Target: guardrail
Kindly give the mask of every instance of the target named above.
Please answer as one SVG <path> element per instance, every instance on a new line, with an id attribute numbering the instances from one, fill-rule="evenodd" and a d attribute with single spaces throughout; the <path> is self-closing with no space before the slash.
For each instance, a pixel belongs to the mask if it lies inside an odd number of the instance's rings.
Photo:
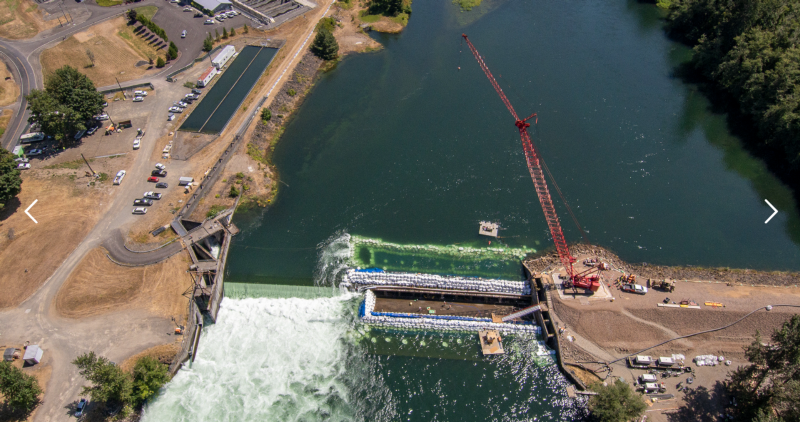
<path id="1" fill-rule="evenodd" d="M 151 89 L 155 89 L 154 85 L 149 82 L 140 83 L 129 85 L 123 85 L 120 89 L 120 86 L 112 87 L 108 87 L 102 88 L 98 90 L 101 94 L 105 94 L 115 92 L 131 90 L 132 89 L 146 87 Z"/>

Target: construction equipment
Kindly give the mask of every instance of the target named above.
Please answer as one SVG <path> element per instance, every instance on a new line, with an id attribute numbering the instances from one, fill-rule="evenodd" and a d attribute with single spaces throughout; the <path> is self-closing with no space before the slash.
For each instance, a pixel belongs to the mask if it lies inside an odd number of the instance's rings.
<path id="1" fill-rule="evenodd" d="M 461 35 L 492 85 L 513 117 L 515 126 L 518 128 L 528 168 L 533 181 L 536 192 L 541 205 L 560 260 L 569 276 L 567 281 L 563 284 L 563 288 L 577 287 L 594 292 L 598 290 L 600 285 L 597 267 L 590 268 L 580 273 L 574 272 L 573 263 L 577 261 L 570 253 L 544 177 L 543 165 L 527 131 L 531 124 L 527 122 L 538 115 L 535 113 L 521 120 L 481 56 L 465 34 Z"/>
<path id="2" fill-rule="evenodd" d="M 671 280 L 667 279 L 666 280 L 656 281 L 650 281 L 653 288 L 667 292 L 674 292 L 675 288 L 675 282 Z"/>

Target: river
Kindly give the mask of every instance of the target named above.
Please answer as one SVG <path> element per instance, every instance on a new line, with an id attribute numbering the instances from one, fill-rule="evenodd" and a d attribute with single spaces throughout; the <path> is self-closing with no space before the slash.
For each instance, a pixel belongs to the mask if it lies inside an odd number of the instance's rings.
<path id="1" fill-rule="evenodd" d="M 591 242 L 607 247 L 631 262 L 800 270 L 800 219 L 793 193 L 743 148 L 742 141 L 730 133 L 724 114 L 717 114 L 697 88 L 673 76 L 677 66 L 688 60 L 692 51 L 665 38 L 659 8 L 632 0 L 610 2 L 485 0 L 481 7 L 465 13 L 447 1 L 414 3 L 411 21 L 402 35 L 373 34 L 386 48 L 379 52 L 349 57 L 321 79 L 287 128 L 273 156 L 282 184 L 271 208 L 235 216 L 242 233 L 234 239 L 226 270 L 226 282 L 307 286 L 328 282 L 343 262 L 336 246 L 352 234 L 377 245 L 356 254 L 363 262 L 395 269 L 520 278 L 518 266 L 472 263 L 467 255 L 415 254 L 402 246 L 477 248 L 490 246 L 476 234 L 480 220 L 499 221 L 503 228 L 495 246 L 539 251 L 550 247 L 549 233 L 525 165 L 519 137 L 512 119 L 459 36 L 467 32 L 521 117 L 538 112 L 538 124 L 532 132 L 536 145 Z M 523 353 L 513 353 L 505 360 L 480 359 L 468 346 L 461 352 L 413 353 L 396 348 L 370 349 L 372 342 L 466 344 L 475 339 L 364 331 L 354 321 L 355 298 L 339 297 L 311 299 L 225 299 L 218 323 L 206 330 L 194 368 L 181 372 L 149 410 L 144 420 L 267 420 L 271 414 L 282 420 L 571 420 L 578 410 L 564 395 L 565 381 L 551 366 L 525 361 Z M 582 239 L 559 199 L 554 198 L 568 242 Z M 283 360 L 268 332 L 273 329 L 292 339 Z M 198 417 L 212 402 L 230 411 L 228 418 Z M 293 362 L 318 354 L 321 347 L 332 355 L 313 360 L 326 370 Z M 771 213 L 765 198 L 781 211 L 767 224 L 763 223 Z M 268 375 L 286 362 L 298 370 Z M 254 405 L 267 413 L 246 413 Z"/>

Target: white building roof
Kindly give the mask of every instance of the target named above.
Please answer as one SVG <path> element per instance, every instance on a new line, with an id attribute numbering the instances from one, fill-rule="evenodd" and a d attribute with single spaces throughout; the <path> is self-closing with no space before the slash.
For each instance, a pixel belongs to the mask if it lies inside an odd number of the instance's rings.
<path id="1" fill-rule="evenodd" d="M 204 8 L 213 11 L 219 6 L 222 4 L 231 4 L 231 2 L 227 0 L 195 0 L 195 2 L 202 6 Z"/>

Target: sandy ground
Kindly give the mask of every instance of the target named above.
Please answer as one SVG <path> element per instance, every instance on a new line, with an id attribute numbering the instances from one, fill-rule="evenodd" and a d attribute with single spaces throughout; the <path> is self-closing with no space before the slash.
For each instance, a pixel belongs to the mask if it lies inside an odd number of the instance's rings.
<path id="1" fill-rule="evenodd" d="M 126 33 L 132 30 L 127 25 L 127 20 L 123 17 L 118 17 L 98 24 L 74 35 L 53 47 L 42 52 L 40 59 L 45 75 L 65 65 L 75 66 L 92 80 L 96 86 L 106 86 L 116 83 L 117 79 L 121 82 L 141 78 L 158 71 L 155 67 L 148 71 L 149 65 L 135 66 L 139 62 L 148 60 L 149 50 L 156 51 L 153 47 L 132 48 L 132 45 L 147 45 L 136 41 L 128 41 L 119 36 L 120 32 Z M 87 54 L 87 49 L 92 51 L 95 57 L 95 66 L 91 66 L 91 62 Z"/>
<path id="2" fill-rule="evenodd" d="M 619 271 L 606 272 L 606 286 L 614 300 L 591 300 L 584 294 L 560 296 L 552 292 L 554 320 L 567 330 L 561 335 L 562 355 L 566 363 L 580 363 L 589 369 L 598 370 L 601 377 L 608 375 L 603 366 L 585 362 L 613 360 L 676 337 L 725 326 L 766 305 L 800 305 L 800 287 L 755 286 L 696 279 L 706 274 L 746 274 L 735 281 L 759 284 L 772 278 L 772 273 L 743 270 L 676 268 L 657 267 L 648 276 L 668 274 L 682 277 L 676 284 L 675 291 L 670 293 L 651 288 L 645 296 L 623 292 L 611 282 L 623 271 L 629 273 L 632 269 L 640 284 L 646 284 L 646 278 L 636 273 L 636 269 L 650 267 L 625 263 L 612 253 L 599 248 L 578 247 L 573 251 L 579 263 L 588 257 L 601 257 Z M 674 341 L 642 353 L 653 357 L 684 354 L 688 365 L 694 368 L 694 382 L 688 392 L 679 392 L 676 385 L 683 380 L 685 386 L 689 374 L 664 379 L 668 392 L 677 398 L 656 403 L 649 401 L 648 420 L 696 420 L 697 410 L 703 408 L 703 418 L 712 418 L 721 413 L 725 399 L 721 383 L 734 368 L 747 363 L 742 348 L 751 343 L 757 331 L 765 338 L 796 314 L 799 307 L 775 307 L 770 311 L 760 310 L 737 324 L 723 330 Z M 732 366 L 697 367 L 691 361 L 696 355 L 721 355 L 732 361 Z M 613 376 L 622 377 L 630 382 L 646 371 L 631 369 L 621 362 L 611 366 Z M 555 256 L 525 262 L 529 268 L 549 271 L 560 270 Z M 701 309 L 657 307 L 667 299 L 678 302 L 686 298 L 697 302 Z M 575 371 L 582 380 L 591 381 L 596 378 L 588 372 Z M 720 302 L 724 307 L 705 306 L 705 302 Z"/>
<path id="3" fill-rule="evenodd" d="M 123 309 L 144 309 L 153 314 L 182 321 L 185 316 L 188 299 L 182 295 L 191 285 L 191 279 L 186 271 L 190 263 L 187 254 L 181 253 L 163 262 L 151 266 L 141 267 L 126 267 L 115 264 L 106 257 L 104 248 L 97 248 L 87 254 L 59 291 L 55 301 L 56 309 L 62 316 L 70 318 L 80 318 L 99 315 Z"/>
<path id="4" fill-rule="evenodd" d="M 90 186 L 85 185 L 90 179 L 85 177 L 82 170 L 62 169 L 28 170 L 23 173 L 22 190 L 18 198 L 0 213 L 0 262 L 5 263 L 0 276 L 0 288 L 4 292 L 0 297 L 0 308 L 14 307 L 33 293 L 54 271 L 83 239 L 109 205 L 113 189 L 110 180 Z M 106 166 L 116 166 L 124 157 L 96 161 L 98 171 L 104 170 Z M 35 200 L 37 204 L 29 211 L 39 223 L 34 223 L 23 211 Z"/>
<path id="5" fill-rule="evenodd" d="M 53 27 L 59 25 L 59 19 L 44 20 L 42 11 L 40 11 L 34 2 L 29 0 L 7 0 L 0 3 L 0 37 L 11 39 L 23 39 L 30 38 L 42 31 Z"/>
<path id="6" fill-rule="evenodd" d="M 15 103 L 18 99 L 20 92 L 17 84 L 7 66 L 0 66 L 0 107 L 4 107 Z"/>
<path id="7" fill-rule="evenodd" d="M 333 33 L 339 45 L 339 55 L 345 55 L 355 53 L 366 52 L 381 49 L 382 45 L 364 33 L 364 30 L 360 27 L 361 22 L 358 18 L 359 8 L 353 7 L 349 9 L 344 9 L 337 5 L 332 8 L 333 12 L 332 15 L 338 24 Z"/>

